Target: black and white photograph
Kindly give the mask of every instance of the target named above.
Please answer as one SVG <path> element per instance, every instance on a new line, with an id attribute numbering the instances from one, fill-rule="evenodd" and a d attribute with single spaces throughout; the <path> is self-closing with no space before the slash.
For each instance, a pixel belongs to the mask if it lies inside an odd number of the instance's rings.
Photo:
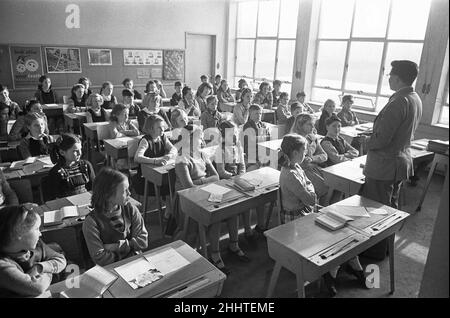
<path id="1" fill-rule="evenodd" d="M 382 300 L 411 299 L 414 306 L 392 304 L 400 309 L 420 307 L 418 300 L 449 297 L 449 0 L 0 0 L 0 133 L 0 299 L 6 308 L 32 308 L 42 302 L 46 312 L 59 302 L 52 298 L 116 298 L 110 307 L 144 310 L 146 314 L 195 314 L 203 316 L 226 313 L 305 314 L 307 309 L 323 315 L 352 311 L 356 299 L 376 301 L 362 309 L 386 313 Z M 57 314 L 65 315 L 68 308 L 86 309 L 71 303 Z M 334 299 L 351 299 L 341 309 Z M 152 298 L 152 303 L 138 304 L 138 298 Z M 6 298 L 21 298 L 14 306 Z"/>

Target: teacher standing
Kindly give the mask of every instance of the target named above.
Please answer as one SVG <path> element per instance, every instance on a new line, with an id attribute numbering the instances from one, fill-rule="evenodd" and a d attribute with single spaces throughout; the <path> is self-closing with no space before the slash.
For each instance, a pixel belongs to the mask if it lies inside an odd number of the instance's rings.
<path id="1" fill-rule="evenodd" d="M 363 191 L 363 196 L 390 206 L 397 207 L 398 194 L 402 181 L 407 179 L 414 173 L 412 159 L 410 151 L 410 144 L 422 115 L 422 102 L 412 86 L 418 74 L 418 67 L 416 63 L 406 60 L 391 61 L 392 68 L 389 77 L 389 85 L 391 90 L 395 91 L 388 102 L 375 119 L 373 127 L 373 134 L 366 139 L 368 152 L 364 173 L 366 179 Z"/>

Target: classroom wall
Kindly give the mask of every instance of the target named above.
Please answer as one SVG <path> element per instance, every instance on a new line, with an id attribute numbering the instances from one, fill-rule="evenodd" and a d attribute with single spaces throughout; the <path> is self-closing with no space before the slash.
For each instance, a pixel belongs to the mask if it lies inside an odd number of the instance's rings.
<path id="1" fill-rule="evenodd" d="M 207 1 L 191 0 L 75 0 L 68 1 L 62 0 L 0 0 L 0 28 L 5 31 L 0 33 L 0 44 L 23 44 L 81 46 L 163 49 L 185 49 L 185 32 L 216 35 L 216 62 L 221 66 L 215 71 L 222 74 L 226 69 L 225 42 L 227 11 L 228 2 L 224 0 L 211 0 Z M 68 15 L 65 11 L 68 4 L 77 4 L 80 9 L 80 28 L 67 29 L 65 21 Z M 24 100 L 24 96 L 30 96 L 30 91 L 18 91 L 11 94 L 18 102 Z M 166 82 L 166 92 L 170 95 L 173 91 L 172 82 Z M 121 87 L 122 78 L 107 79 Z M 67 88 L 57 89 L 60 96 L 69 94 Z M 102 83 L 94 83 L 94 87 L 98 87 Z"/>

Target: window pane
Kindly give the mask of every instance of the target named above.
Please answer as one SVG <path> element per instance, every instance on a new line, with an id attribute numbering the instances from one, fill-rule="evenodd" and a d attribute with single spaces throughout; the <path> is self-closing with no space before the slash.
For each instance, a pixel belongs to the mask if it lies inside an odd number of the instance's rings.
<path id="1" fill-rule="evenodd" d="M 347 42 L 341 41 L 337 42 L 331 41 L 320 41 L 318 48 L 317 69 L 316 68 L 315 84 L 313 85 L 336 88 L 340 89 L 341 87 L 342 78 L 346 52 Z"/>
<path id="2" fill-rule="evenodd" d="M 383 43 L 365 42 L 352 42 L 351 45 L 349 59 L 349 65 L 347 77 L 345 85 L 345 89 L 367 92 L 376 93 L 377 84 L 380 70 L 382 55 Z"/>
<path id="3" fill-rule="evenodd" d="M 419 43 L 388 43 L 385 63 L 384 68 L 384 74 L 389 74 L 391 67 L 390 63 L 394 60 L 409 60 L 413 61 L 419 65 L 423 46 L 423 44 Z M 383 76 L 383 82 L 381 90 L 381 93 L 387 95 L 393 94 L 389 87 L 388 76 Z"/>
<path id="4" fill-rule="evenodd" d="M 353 11 L 353 0 L 322 0 L 320 18 L 319 38 L 349 38 Z"/>
<path id="5" fill-rule="evenodd" d="M 378 96 L 376 107 L 377 110 L 379 111 L 388 103 L 389 99 L 388 97 Z"/>
<path id="6" fill-rule="evenodd" d="M 299 2 L 298 0 L 282 0 L 281 3 L 280 22 L 279 37 L 286 38 L 296 38 L 297 26 L 298 14 Z"/>
<path id="7" fill-rule="evenodd" d="M 256 24 L 257 8 L 258 4 L 257 1 L 252 1 L 250 2 L 240 2 L 238 5 L 237 33 L 237 37 L 256 37 Z"/>
<path id="8" fill-rule="evenodd" d="M 264 78 L 269 80 L 273 80 L 274 74 L 275 57 L 276 47 L 276 40 L 258 40 L 257 43 L 256 54 L 255 73 L 255 77 L 260 78 Z"/>
<path id="9" fill-rule="evenodd" d="M 313 87 L 312 92 L 311 100 L 315 102 L 318 102 L 323 104 L 327 99 L 331 99 L 335 101 L 337 105 L 338 103 L 339 105 L 339 95 L 341 95 L 340 91 L 324 89 L 320 88 L 314 88 Z"/>
<path id="10" fill-rule="evenodd" d="M 376 98 L 375 97 L 359 95 L 357 94 L 351 94 L 354 98 L 354 104 L 353 106 L 366 108 L 370 109 L 374 109 L 375 107 L 375 102 Z M 344 93 L 345 96 L 348 93 Z M 340 101 L 340 103 L 342 99 L 342 95 Z"/>
<path id="11" fill-rule="evenodd" d="M 291 82 L 292 80 L 293 67 L 295 48 L 295 40 L 279 40 L 278 54 L 277 75 L 277 79 L 284 81 L 288 81 Z"/>
<path id="12" fill-rule="evenodd" d="M 291 100 L 295 100 L 295 93 L 294 96 L 291 96 L 291 94 L 292 84 L 284 83 L 283 83 L 281 88 L 282 88 L 281 92 L 285 92 L 289 94 L 289 99 Z"/>
<path id="13" fill-rule="evenodd" d="M 277 36 L 278 26 L 279 4 L 279 0 L 273 0 L 269 1 L 259 1 L 258 28 L 258 36 Z"/>
<path id="14" fill-rule="evenodd" d="M 441 112 L 439 122 L 440 124 L 449 125 L 449 106 L 443 106 L 441 110 Z M 447 105 L 448 103 L 448 94 L 447 96 Z"/>
<path id="15" fill-rule="evenodd" d="M 389 33 L 388 38 L 393 39 L 405 39 L 424 40 L 431 0 L 395 0 L 392 4 L 392 10 Z"/>
<path id="16" fill-rule="evenodd" d="M 246 76 L 253 77 L 253 66 L 254 44 L 254 40 L 237 40 L 236 67 L 235 74 L 239 76 Z"/>
<path id="17" fill-rule="evenodd" d="M 386 30 L 388 17 L 389 7 L 389 0 L 381 0 L 373 1 L 361 0 L 357 0 L 356 4 L 356 8 L 354 25 L 352 37 L 385 37 Z"/>

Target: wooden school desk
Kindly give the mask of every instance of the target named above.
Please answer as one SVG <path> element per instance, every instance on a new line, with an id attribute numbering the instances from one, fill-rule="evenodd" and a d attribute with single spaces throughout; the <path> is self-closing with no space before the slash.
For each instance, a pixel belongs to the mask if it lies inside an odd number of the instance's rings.
<path id="1" fill-rule="evenodd" d="M 87 113 L 85 112 L 81 112 L 77 113 L 66 113 L 64 114 L 64 118 L 65 128 L 67 132 L 71 132 L 75 134 L 82 135 L 82 127 L 81 129 L 82 124 L 83 124 L 87 122 Z"/>
<path id="2" fill-rule="evenodd" d="M 114 168 L 116 167 L 116 164 L 119 159 L 125 159 L 128 161 L 129 158 L 128 149 L 128 143 L 132 141 L 139 143 L 139 141 L 144 135 L 138 135 L 140 136 L 128 137 L 122 137 L 114 139 L 104 139 L 104 145 L 107 158 L 108 165 Z M 128 162 L 128 167 L 130 163 Z"/>
<path id="3" fill-rule="evenodd" d="M 120 261 L 104 267 L 119 278 L 109 287 L 103 296 L 105 298 L 183 298 L 187 297 L 192 298 L 212 298 L 220 295 L 226 275 L 219 270 L 188 245 L 179 240 L 147 252 Z M 189 262 L 189 264 L 142 288 L 132 289 L 125 280 L 116 273 L 113 269 L 142 257 L 147 256 L 157 255 L 171 248 L 173 249 Z M 61 291 L 67 290 L 66 283 L 64 281 L 51 285 L 48 291 L 56 298 Z"/>
<path id="4" fill-rule="evenodd" d="M 263 142 L 259 142 L 258 145 L 258 154 L 262 153 L 263 152 L 269 153 L 268 155 L 270 159 L 270 167 L 275 168 L 273 169 L 278 169 L 278 165 L 279 151 L 283 138 L 279 139 L 275 139 Z M 319 138 L 319 142 L 323 137 L 324 136 L 318 135 L 316 136 Z"/>
<path id="5" fill-rule="evenodd" d="M 388 215 L 371 214 L 370 218 L 360 218 L 350 222 L 350 224 L 338 230 L 332 231 L 315 223 L 315 219 L 318 214 L 313 213 L 264 232 L 267 238 L 268 252 L 271 258 L 275 260 L 275 266 L 270 281 L 267 296 L 271 298 L 282 266 L 296 275 L 298 297 L 305 297 L 304 286 L 305 281 L 312 282 L 336 267 L 353 258 L 384 239 L 389 238 L 388 248 L 390 271 L 390 294 L 394 292 L 395 288 L 394 269 L 394 242 L 395 234 L 409 214 L 392 208 L 371 200 L 356 195 L 336 203 L 332 206 L 344 205 L 365 207 L 369 212 L 379 208 L 387 211 Z"/>
<path id="6" fill-rule="evenodd" d="M 231 190 L 223 195 L 223 200 L 219 203 L 209 202 L 208 200 L 210 193 L 201 189 L 209 185 L 200 186 L 178 191 L 180 198 L 180 206 L 185 215 L 185 219 L 183 232 L 186 234 L 189 217 L 198 222 L 200 243 L 202 248 L 202 252 L 205 257 L 207 256 L 206 241 L 206 229 L 209 225 L 223 221 L 233 216 L 249 210 L 277 200 L 277 194 L 280 172 L 269 167 L 265 167 L 244 174 L 238 177 L 257 180 L 262 183 L 257 188 L 259 195 L 251 196 L 229 187 L 233 182 L 234 177 L 231 179 L 223 179 L 213 183 Z"/>
<path id="7" fill-rule="evenodd" d="M 360 124 L 352 126 L 349 126 L 341 127 L 340 134 L 350 145 L 352 141 L 352 139 L 363 133 L 371 131 L 373 127 L 373 123 L 371 122 L 367 122 L 369 123 Z"/>
<path id="8" fill-rule="evenodd" d="M 155 197 L 159 214 L 159 218 L 161 229 L 161 234 L 163 237 L 163 210 L 161 194 L 161 186 L 168 186 L 169 190 L 169 200 L 165 201 L 171 203 L 174 197 L 175 180 L 172 180 L 169 175 L 170 171 L 175 168 L 175 159 L 169 161 L 166 165 L 162 166 L 150 164 L 141 164 L 141 168 L 142 176 L 145 179 L 143 208 L 144 214 L 147 210 L 148 191 L 149 183 L 153 184 L 155 193 Z M 211 146 L 203 149 L 203 151 L 212 159 L 215 153 L 219 146 Z"/>
<path id="9" fill-rule="evenodd" d="M 368 155 L 364 155 L 348 161 L 343 162 L 321 169 L 324 179 L 326 185 L 330 187 L 325 202 L 329 202 L 335 190 L 341 192 L 346 197 L 359 193 L 365 182 L 365 177 L 363 173 L 363 169 Z M 424 160 L 429 160 L 432 156 L 434 154 L 428 151 L 410 148 L 411 155 L 414 163 L 417 163 Z M 417 143 L 414 140 L 412 144 Z"/>
<path id="10" fill-rule="evenodd" d="M 81 229 L 84 218 L 76 217 L 63 219 L 63 223 L 61 224 L 43 227 L 43 212 L 58 210 L 66 206 L 71 206 L 78 205 L 78 206 L 90 204 L 92 195 L 89 191 L 85 193 L 48 201 L 44 204 L 34 209 L 42 217 L 41 230 L 45 242 L 54 242 L 58 243 L 66 254 L 67 258 L 80 264 L 86 268 L 88 261 L 89 255 L 84 255 L 82 243 L 84 239 Z M 130 197 L 130 202 L 134 205 L 138 207 L 142 204 Z"/>
<path id="11" fill-rule="evenodd" d="M 276 123 L 276 109 L 262 109 L 262 121 L 270 123 L 275 125 Z"/>
<path id="12" fill-rule="evenodd" d="M 98 144 L 97 127 L 100 126 L 108 125 L 110 123 L 106 121 L 105 122 L 85 123 L 83 124 L 84 134 L 85 138 L 86 136 L 87 148 L 87 156 L 89 161 L 92 162 L 92 156 L 94 147 L 98 148 Z M 101 149 L 97 149 L 98 152 Z"/>
<path id="13" fill-rule="evenodd" d="M 47 117 L 56 117 L 63 116 L 64 110 L 68 108 L 68 104 L 42 104 L 42 107 L 43 111 Z"/>
<path id="14" fill-rule="evenodd" d="M 235 102 L 228 102 L 224 103 L 219 103 L 219 105 L 218 109 L 222 112 L 228 112 L 233 113 L 234 107 L 238 104 Z"/>

